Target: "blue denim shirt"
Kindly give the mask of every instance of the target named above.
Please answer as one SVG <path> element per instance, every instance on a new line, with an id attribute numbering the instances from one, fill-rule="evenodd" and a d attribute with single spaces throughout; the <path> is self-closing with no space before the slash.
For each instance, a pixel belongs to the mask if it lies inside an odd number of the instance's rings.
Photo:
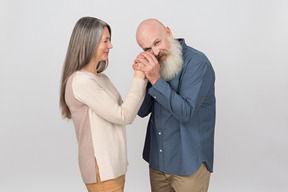
<path id="1" fill-rule="evenodd" d="M 156 169 L 169 174 L 180 175 L 189 175 L 197 171 L 203 162 L 205 162 L 209 171 L 213 171 L 214 136 L 215 120 L 215 96 L 214 91 L 215 73 L 207 57 L 199 51 L 186 45 L 184 39 L 177 39 L 181 42 L 184 62 L 181 70 L 173 79 L 167 82 L 161 78 L 152 86 L 148 83 L 145 99 L 138 113 L 139 116 L 144 117 L 151 113 L 147 129 L 143 157 L 149 164 L 151 168 Z"/>

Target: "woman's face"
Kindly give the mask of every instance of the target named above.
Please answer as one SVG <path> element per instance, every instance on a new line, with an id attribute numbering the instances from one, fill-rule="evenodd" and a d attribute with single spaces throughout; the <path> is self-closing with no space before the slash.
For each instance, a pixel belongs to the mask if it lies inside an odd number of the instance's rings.
<path id="1" fill-rule="evenodd" d="M 104 27 L 102 34 L 102 36 L 96 49 L 94 56 L 98 62 L 102 61 L 106 61 L 108 58 L 109 50 L 113 47 L 111 43 L 111 37 L 109 31 L 107 27 Z"/>

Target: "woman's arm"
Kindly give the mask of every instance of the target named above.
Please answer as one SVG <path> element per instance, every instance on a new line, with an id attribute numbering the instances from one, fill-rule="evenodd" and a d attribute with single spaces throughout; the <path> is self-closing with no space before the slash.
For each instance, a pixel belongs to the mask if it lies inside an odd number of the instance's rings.
<path id="1" fill-rule="evenodd" d="M 113 123 L 125 125 L 133 122 L 144 98 L 145 94 L 145 89 L 148 81 L 141 78 L 141 73 L 135 74 L 131 84 L 130 89 L 123 103 L 119 105 L 106 91 L 99 83 L 92 78 L 84 74 L 80 74 L 74 77 L 72 85 L 74 95 L 76 99 L 85 104 L 90 108 L 102 118 Z"/>

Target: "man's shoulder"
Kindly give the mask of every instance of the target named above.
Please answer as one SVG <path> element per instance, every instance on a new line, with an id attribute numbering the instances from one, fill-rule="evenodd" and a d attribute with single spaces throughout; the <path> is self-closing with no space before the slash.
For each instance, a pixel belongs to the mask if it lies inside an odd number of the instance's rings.
<path id="1" fill-rule="evenodd" d="M 191 46 L 187 45 L 186 44 L 186 48 L 184 52 L 183 51 L 183 55 L 190 56 L 197 56 L 201 57 L 205 56 L 206 58 L 205 54 L 201 51 Z"/>
<path id="2" fill-rule="evenodd" d="M 181 44 L 183 52 L 183 56 L 185 55 L 189 56 L 198 55 L 204 55 L 204 53 L 187 44 L 186 43 L 184 38 L 181 38 L 177 40 L 181 43 Z"/>
<path id="3" fill-rule="evenodd" d="M 195 64 L 197 63 L 201 63 L 209 61 L 207 57 L 203 52 L 196 49 L 192 47 L 188 46 L 187 46 L 186 50 L 183 54 L 183 58 L 185 63 L 191 63 L 191 62 Z"/>

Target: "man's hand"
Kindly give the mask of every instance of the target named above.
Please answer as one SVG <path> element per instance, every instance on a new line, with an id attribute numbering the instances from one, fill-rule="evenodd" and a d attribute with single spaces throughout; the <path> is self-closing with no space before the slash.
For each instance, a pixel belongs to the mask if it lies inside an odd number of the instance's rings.
<path id="1" fill-rule="evenodd" d="M 144 72 L 146 76 L 146 77 L 153 86 L 160 77 L 160 65 L 158 62 L 158 61 L 154 55 L 148 52 L 141 52 L 134 61 L 133 68 L 135 70 L 139 70 Z M 142 63 L 143 64 L 142 66 L 138 66 L 138 63 Z"/>

